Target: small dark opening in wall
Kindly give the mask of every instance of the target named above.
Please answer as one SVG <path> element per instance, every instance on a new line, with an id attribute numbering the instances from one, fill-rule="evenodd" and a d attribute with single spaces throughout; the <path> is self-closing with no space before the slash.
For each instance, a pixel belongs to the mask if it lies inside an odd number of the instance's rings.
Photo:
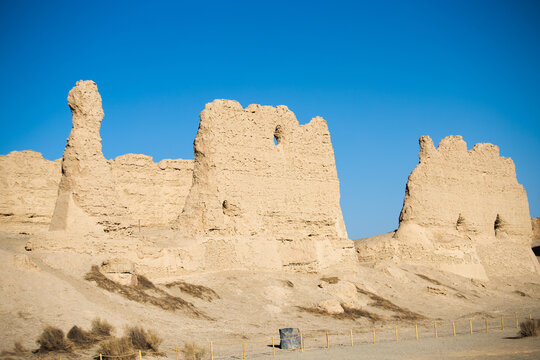
<path id="1" fill-rule="evenodd" d="M 274 143 L 277 147 L 278 144 L 280 144 L 282 135 L 282 129 L 280 125 L 277 125 L 274 132 Z"/>
<path id="2" fill-rule="evenodd" d="M 460 213 L 456 222 L 456 229 L 459 230 L 463 228 L 465 221 L 465 220 Z"/>
<path id="3" fill-rule="evenodd" d="M 222 204 L 222 208 L 225 209 L 229 208 L 228 207 L 228 201 L 226 200 L 224 200 Z"/>
<path id="4" fill-rule="evenodd" d="M 537 247 L 532 247 L 533 252 L 535 255 L 536 256 L 540 256 L 540 246 L 535 246 Z"/>
<path id="5" fill-rule="evenodd" d="M 494 223 L 494 231 L 496 232 L 502 230 L 502 226 L 503 224 L 501 219 L 499 215 L 498 213 Z"/>

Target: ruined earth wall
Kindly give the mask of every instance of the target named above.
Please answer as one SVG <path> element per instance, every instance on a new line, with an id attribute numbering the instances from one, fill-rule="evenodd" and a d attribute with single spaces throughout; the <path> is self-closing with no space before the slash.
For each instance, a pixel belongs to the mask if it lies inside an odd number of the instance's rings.
<path id="1" fill-rule="evenodd" d="M 285 106 L 278 107 L 251 105 L 243 109 L 239 102 L 227 100 L 215 100 L 207 105 L 201 114 L 199 128 L 194 144 L 195 159 L 194 170 L 194 182 L 186 202 L 184 210 L 177 223 L 178 228 L 187 229 L 196 234 L 260 236 L 286 241 L 306 239 L 347 238 L 339 201 L 339 185 L 330 136 L 326 122 L 318 116 L 305 125 L 299 125 L 295 115 Z"/>
<path id="2" fill-rule="evenodd" d="M 62 176 L 59 186 L 59 190 L 54 212 L 51 221 L 50 230 L 61 230 L 78 233 L 99 232 L 104 231 L 110 233 L 114 233 L 118 231 L 129 231 L 130 226 L 134 225 L 127 208 L 119 201 L 110 167 L 102 152 L 100 132 L 101 122 L 104 116 L 101 101 L 101 97 L 94 81 L 80 81 L 68 94 L 68 104 L 72 112 L 72 118 L 73 126 L 64 151 L 62 162 Z"/>
<path id="3" fill-rule="evenodd" d="M 510 158 L 500 157 L 498 147 L 491 144 L 476 144 L 471 150 L 467 150 L 467 145 L 460 136 L 449 136 L 442 139 L 437 149 L 429 137 L 420 137 L 420 161 L 409 177 L 406 187 L 405 197 L 398 230 L 393 236 L 380 239 L 374 238 L 356 242 L 358 256 L 361 262 L 387 260 L 431 266 L 468 277 L 485 279 L 494 276 L 511 276 L 523 274 L 539 274 L 540 270 L 530 248 L 532 232 L 527 196 L 523 186 L 517 182 L 514 163 Z"/>
<path id="4" fill-rule="evenodd" d="M 400 217 L 400 224 L 411 222 L 418 225 L 440 229 L 455 230 L 473 236 L 483 235 L 490 236 L 499 232 L 508 234 L 510 240 L 526 243 L 530 241 L 531 229 L 528 200 L 524 188 L 517 181 L 514 163 L 510 158 L 499 156 L 499 148 L 495 145 L 484 143 L 477 144 L 468 152 L 466 142 L 459 136 L 450 136 L 441 140 L 437 150 L 429 137 L 420 137 L 420 161 L 409 177 L 403 208 Z"/>
<path id="5" fill-rule="evenodd" d="M 117 191 L 121 202 L 127 207 L 135 221 L 141 220 L 141 227 L 168 227 L 183 209 L 187 195 L 191 187 L 193 175 L 193 160 L 174 159 L 176 160 L 165 159 L 155 164 L 151 156 L 136 154 L 125 154 L 109 161 Z"/>
<path id="6" fill-rule="evenodd" d="M 30 227 L 35 225 L 48 226 L 53 213 L 61 175 L 61 160 L 50 161 L 43 158 L 41 154 L 30 150 L 24 151 L 14 151 L 6 155 L 0 155 L 0 226 L 3 231 L 29 231 Z"/>
<path id="7" fill-rule="evenodd" d="M 540 217 L 536 217 L 531 219 L 533 233 L 532 240 L 532 244 L 531 244 L 533 247 L 540 246 Z"/>

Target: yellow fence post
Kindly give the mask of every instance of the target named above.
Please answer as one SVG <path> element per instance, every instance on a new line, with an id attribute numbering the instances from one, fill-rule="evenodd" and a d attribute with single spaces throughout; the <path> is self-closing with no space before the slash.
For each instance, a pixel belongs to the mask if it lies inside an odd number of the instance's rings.
<path id="1" fill-rule="evenodd" d="M 99 356 L 100 360 L 102 360 L 102 354 L 100 352 Z"/>
<path id="2" fill-rule="evenodd" d="M 355 346 L 354 345 L 353 335 L 353 331 L 351 328 L 350 333 L 351 347 Z"/>
<path id="3" fill-rule="evenodd" d="M 504 330 L 504 316 L 501 316 L 501 330 Z"/>
<path id="4" fill-rule="evenodd" d="M 452 322 L 453 330 L 453 336 L 456 336 L 455 323 L 455 321 Z"/>
<path id="5" fill-rule="evenodd" d="M 244 360 L 246 359 L 245 347 L 245 343 L 246 342 L 242 341 L 242 345 L 243 357 Z"/>
<path id="6" fill-rule="evenodd" d="M 213 343 L 211 340 L 210 345 L 211 360 L 215 359 L 214 358 L 213 347 Z"/>
<path id="7" fill-rule="evenodd" d="M 532 320 L 532 315 L 530 312 L 529 317 L 529 319 Z"/>
<path id="8" fill-rule="evenodd" d="M 515 314 L 515 318 L 516 330 L 518 327 L 518 316 L 516 312 Z"/>
<path id="9" fill-rule="evenodd" d="M 274 337 L 272 337 L 272 344 L 273 352 L 273 356 L 275 356 L 275 346 Z"/>
<path id="10" fill-rule="evenodd" d="M 300 338 L 301 352 L 304 352 L 303 339 L 303 335 L 304 334 L 300 333 Z"/>
<path id="11" fill-rule="evenodd" d="M 375 327 L 373 327 L 373 344 L 377 343 L 376 342 Z"/>
<path id="12" fill-rule="evenodd" d="M 329 335 L 327 330 L 326 332 L 326 336 L 327 348 L 329 348 Z"/>
<path id="13" fill-rule="evenodd" d="M 416 340 L 418 340 L 418 326 L 419 325 L 415 324 L 415 330 L 416 336 Z"/>
<path id="14" fill-rule="evenodd" d="M 142 354 L 140 349 L 139 352 L 139 360 L 142 360 Z"/>
<path id="15" fill-rule="evenodd" d="M 437 331 L 437 323 L 435 320 L 434 324 L 435 338 L 439 337 L 438 336 Z"/>
<path id="16" fill-rule="evenodd" d="M 396 342 L 398 342 L 398 328 L 399 327 L 395 326 L 395 334 Z"/>
<path id="17" fill-rule="evenodd" d="M 470 333 L 472 336 L 473 332 L 472 319 L 469 320 L 470 326 Z"/>
<path id="18" fill-rule="evenodd" d="M 485 318 L 485 325 L 486 333 L 488 333 L 488 320 L 489 319 Z"/>
<path id="19" fill-rule="evenodd" d="M 177 345 L 175 349 L 176 353 L 176 360 L 179 360 L 178 349 Z"/>

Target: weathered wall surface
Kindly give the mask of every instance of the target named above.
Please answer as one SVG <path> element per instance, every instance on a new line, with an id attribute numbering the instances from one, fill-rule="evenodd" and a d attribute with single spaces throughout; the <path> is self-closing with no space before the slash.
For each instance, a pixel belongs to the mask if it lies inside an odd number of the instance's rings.
<path id="1" fill-rule="evenodd" d="M 183 209 L 187 195 L 191 187 L 193 175 L 193 160 L 186 160 L 178 159 L 174 160 L 164 159 L 158 163 L 154 163 L 151 156 L 135 154 L 125 154 L 109 161 L 117 191 L 121 201 L 129 210 L 135 221 L 141 220 L 141 227 L 168 227 Z"/>
<path id="2" fill-rule="evenodd" d="M 437 150 L 429 137 L 420 137 L 420 161 L 409 177 L 398 230 L 391 240 L 358 242 L 357 246 L 360 260 L 369 261 L 384 258 L 433 266 L 469 277 L 485 278 L 492 275 L 510 275 L 520 273 L 533 273 L 538 271 L 538 263 L 532 260 L 530 246 L 532 233 L 527 196 L 523 187 L 517 182 L 514 164 L 510 158 L 499 157 L 499 147 L 489 144 L 477 144 L 468 152 L 466 144 L 460 136 L 450 136 L 441 140 Z"/>
<path id="3" fill-rule="evenodd" d="M 540 246 L 540 217 L 536 217 L 531 219 L 533 235 L 532 245 L 533 247 Z"/>
<path id="4" fill-rule="evenodd" d="M 208 234 L 262 236 L 286 241 L 302 239 L 347 238 L 339 201 L 339 185 L 330 136 L 326 122 L 318 116 L 305 125 L 299 125 L 295 115 L 285 106 L 276 107 L 251 105 L 244 109 L 237 101 L 215 100 L 207 105 L 201 114 L 199 128 L 194 144 L 195 155 L 194 174 L 194 183 L 188 196 L 184 210 L 177 223 L 178 227 L 197 234 Z"/>
<path id="5" fill-rule="evenodd" d="M 50 222 L 58 192 L 58 186 L 61 175 L 61 160 L 51 161 L 44 159 L 41 154 L 33 151 L 14 151 L 6 155 L 0 155 L 0 228 L 4 231 L 28 231 L 34 225 L 47 226 Z"/>
<path id="6" fill-rule="evenodd" d="M 93 81 L 78 81 L 75 87 L 68 94 L 68 104 L 72 111 L 73 125 L 62 159 L 62 176 L 59 186 L 58 197 L 49 230 L 64 230 L 72 232 L 83 233 L 98 231 L 112 232 L 123 231 L 129 231 L 130 226 L 134 225 L 127 208 L 119 201 L 110 167 L 102 152 L 100 132 L 101 122 L 104 116 L 101 102 L 101 98 L 96 85 Z"/>

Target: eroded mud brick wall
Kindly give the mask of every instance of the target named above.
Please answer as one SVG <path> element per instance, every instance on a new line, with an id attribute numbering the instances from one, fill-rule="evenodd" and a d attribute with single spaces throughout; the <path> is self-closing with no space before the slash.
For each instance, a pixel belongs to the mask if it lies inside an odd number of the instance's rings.
<path id="1" fill-rule="evenodd" d="M 44 159 L 40 153 L 29 150 L 25 151 L 14 151 L 6 155 L 0 155 L 0 222 L 3 230 L 9 230 L 20 231 L 27 230 L 24 224 L 31 225 L 36 224 L 48 226 L 52 216 L 58 191 L 61 174 L 61 160 L 51 161 Z"/>
<path id="2" fill-rule="evenodd" d="M 164 159 L 158 163 L 154 163 L 151 156 L 136 154 L 125 154 L 109 161 L 120 200 L 129 210 L 136 223 L 140 220 L 143 227 L 168 227 L 183 209 L 187 195 L 191 187 L 193 175 L 193 160 L 175 159 L 177 160 Z"/>
<path id="3" fill-rule="evenodd" d="M 517 181 L 514 163 L 510 158 L 499 156 L 499 147 L 485 143 L 476 144 L 470 152 L 461 136 L 449 136 L 441 140 L 437 150 L 429 136 L 420 137 L 420 161 L 409 177 L 402 211 L 400 217 L 400 224 L 410 222 L 437 230 L 446 231 L 457 230 L 461 233 L 476 237 L 482 236 L 507 235 L 511 240 L 527 244 L 531 242 L 531 223 L 527 196 L 523 187 Z"/>
<path id="4" fill-rule="evenodd" d="M 237 101 L 215 100 L 207 105 L 201 114 L 199 129 L 194 143 L 195 159 L 193 185 L 188 196 L 184 210 L 176 223 L 177 227 L 193 233 L 257 236 L 266 236 L 286 241 L 303 238 L 346 238 L 347 234 L 341 213 L 339 185 L 330 135 L 325 120 L 317 116 L 304 126 L 299 124 L 294 114 L 285 106 L 276 107 L 251 105 L 244 109 Z"/>
<path id="5" fill-rule="evenodd" d="M 62 176 L 59 186 L 58 197 L 50 226 L 50 230 L 66 230 L 78 232 L 86 232 L 92 230 L 101 230 L 111 232 L 127 229 L 132 225 L 127 208 L 119 201 L 110 167 L 102 152 L 100 132 L 101 122 L 104 116 L 100 95 L 94 81 L 81 81 L 69 92 L 68 103 L 72 113 L 73 126 L 62 158 Z"/>

